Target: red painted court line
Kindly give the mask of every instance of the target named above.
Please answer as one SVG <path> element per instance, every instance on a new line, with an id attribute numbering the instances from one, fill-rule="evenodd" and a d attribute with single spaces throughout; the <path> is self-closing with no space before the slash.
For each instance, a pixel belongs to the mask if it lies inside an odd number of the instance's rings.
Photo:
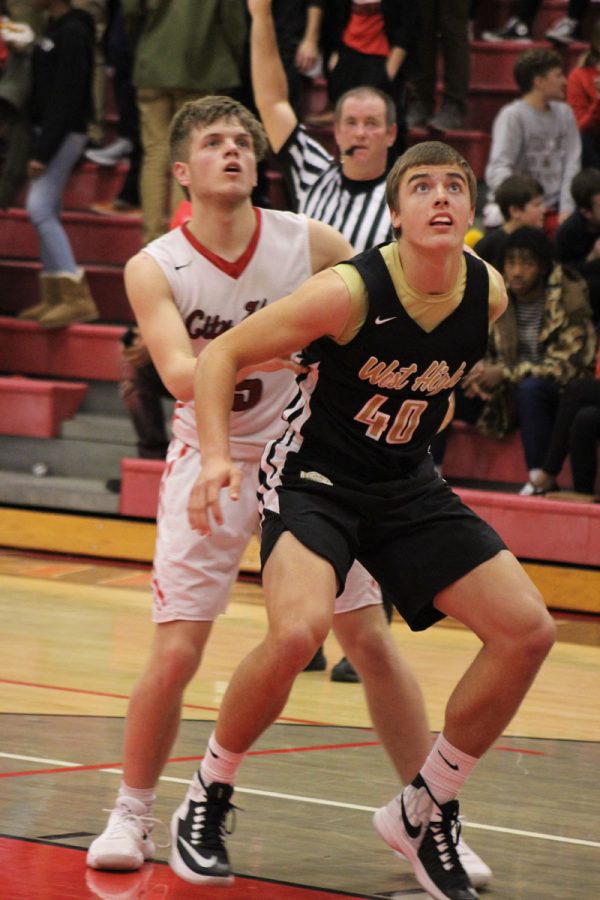
<path id="1" fill-rule="evenodd" d="M 544 751 L 539 751 L 527 749 L 519 748 L 515 748 L 499 746 L 493 749 L 506 752 L 519 753 L 529 755 L 536 755 L 545 756 L 548 754 Z"/>
<path id="2" fill-rule="evenodd" d="M 246 756 L 255 756 L 335 750 L 340 749 L 351 749 L 365 747 L 379 746 L 379 741 L 367 741 L 338 744 L 307 746 L 292 748 L 276 748 L 261 750 L 249 751 Z M 0 778 L 6 778 L 38 775 L 57 774 L 105 769 L 122 768 L 122 761 L 109 763 L 79 765 L 10 772 L 0 772 Z M 191 762 L 202 761 L 203 755 L 196 756 L 173 758 L 169 759 L 167 763 Z"/>
<path id="3" fill-rule="evenodd" d="M 81 694 L 88 696 L 95 696 L 119 699 L 128 700 L 130 696 L 122 694 L 69 687 L 65 686 L 38 683 L 0 678 L 0 684 L 28 687 Z M 291 723 L 318 726 L 330 726 L 334 723 L 281 716 L 277 721 L 283 721 Z M 201 710 L 211 712 L 218 712 L 218 707 L 184 703 L 182 707 L 190 709 Z"/>
<path id="4" fill-rule="evenodd" d="M 227 900 L 347 900 L 366 895 L 331 891 L 251 877 L 236 875 L 234 884 L 226 888 L 188 884 L 177 877 L 167 865 L 160 863 L 146 863 L 140 871 L 115 873 L 93 870 L 86 867 L 84 850 L 23 839 L 0 837 L 0 864 L 2 871 L 2 897 L 13 900 L 92 900 L 101 897 L 160 897 L 178 900 Z"/>

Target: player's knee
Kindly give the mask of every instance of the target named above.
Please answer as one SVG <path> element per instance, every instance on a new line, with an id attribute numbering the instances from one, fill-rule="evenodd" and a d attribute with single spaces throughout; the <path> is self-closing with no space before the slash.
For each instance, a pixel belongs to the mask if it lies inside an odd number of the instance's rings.
<path id="1" fill-rule="evenodd" d="M 163 689 L 176 691 L 185 688 L 195 674 L 200 662 L 201 655 L 196 647 L 186 642 L 172 644 L 161 651 L 160 655 L 154 657 L 153 664 L 155 676 L 162 684 Z"/>
<path id="2" fill-rule="evenodd" d="M 277 652 L 280 665 L 290 671 L 299 672 L 308 664 L 327 635 L 327 628 L 316 623 L 302 622 L 295 622 L 280 629 L 277 636 Z"/>
<path id="3" fill-rule="evenodd" d="M 527 660 L 534 669 L 542 662 L 550 651 L 556 639 L 556 629 L 555 624 L 543 601 L 542 597 L 533 587 L 531 593 L 523 598 L 523 609 L 522 616 L 515 622 L 512 637 L 513 645 L 518 651 L 521 658 Z"/>

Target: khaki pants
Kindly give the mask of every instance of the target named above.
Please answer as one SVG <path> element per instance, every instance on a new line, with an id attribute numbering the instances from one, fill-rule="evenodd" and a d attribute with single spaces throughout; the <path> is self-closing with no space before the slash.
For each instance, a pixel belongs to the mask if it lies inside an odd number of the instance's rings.
<path id="1" fill-rule="evenodd" d="M 183 191 L 170 175 L 168 136 L 169 125 L 174 114 L 186 101 L 197 99 L 205 94 L 179 90 L 170 90 L 154 88 L 137 88 L 137 100 L 140 116 L 141 139 L 143 151 L 140 185 L 143 225 L 143 241 L 144 245 L 165 233 L 169 215 L 184 197 Z M 166 201 L 170 195 L 169 205 Z"/>

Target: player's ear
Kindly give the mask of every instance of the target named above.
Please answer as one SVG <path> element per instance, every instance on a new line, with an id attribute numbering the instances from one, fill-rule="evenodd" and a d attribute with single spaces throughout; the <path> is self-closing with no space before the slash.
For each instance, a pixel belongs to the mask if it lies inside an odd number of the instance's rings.
<path id="1" fill-rule="evenodd" d="M 182 161 L 175 161 L 172 166 L 172 173 L 177 182 L 182 186 L 188 187 L 190 183 L 189 167 L 188 164 Z"/>

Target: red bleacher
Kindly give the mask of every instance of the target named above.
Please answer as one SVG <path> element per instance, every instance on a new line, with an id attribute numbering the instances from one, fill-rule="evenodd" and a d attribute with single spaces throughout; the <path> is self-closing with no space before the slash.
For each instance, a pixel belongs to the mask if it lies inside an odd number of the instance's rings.
<path id="1" fill-rule="evenodd" d="M 44 438 L 56 437 L 59 433 L 62 421 L 75 415 L 87 391 L 87 384 L 79 382 L 63 382 L 35 379 L 18 376 L 0 377 L 0 434 Z"/>
<path id="2" fill-rule="evenodd" d="M 121 326 L 99 324 L 85 325 L 75 325 L 55 330 L 43 330 L 35 323 L 0 316 L 0 369 L 5 372 L 63 378 L 80 378 L 111 381 L 118 381 L 121 350 L 121 337 L 125 329 Z"/>

